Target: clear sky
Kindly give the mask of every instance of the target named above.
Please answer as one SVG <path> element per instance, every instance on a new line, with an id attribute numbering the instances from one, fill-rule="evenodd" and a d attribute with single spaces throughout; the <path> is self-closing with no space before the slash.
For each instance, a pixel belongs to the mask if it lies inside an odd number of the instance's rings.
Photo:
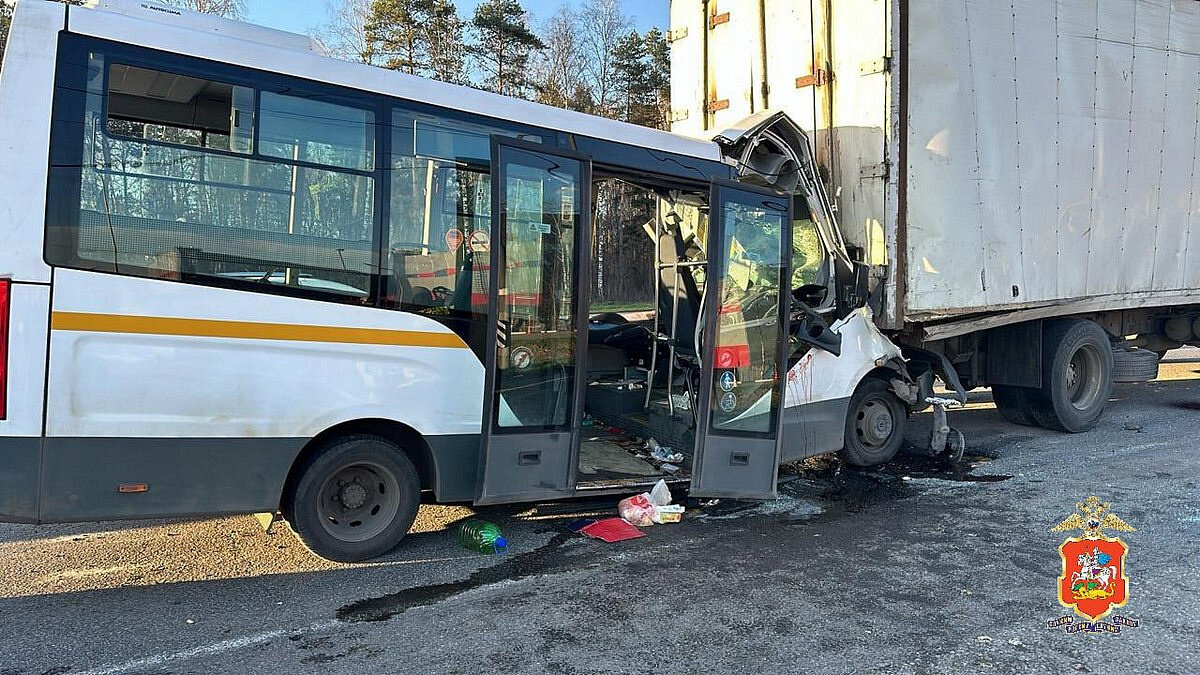
<path id="1" fill-rule="evenodd" d="M 292 32 L 305 33 L 327 22 L 327 0 L 246 0 L 248 21 Z M 669 0 L 623 0 L 624 12 L 633 18 L 637 28 L 644 31 L 654 25 L 666 31 L 668 27 Z M 522 4 L 533 14 L 535 21 L 539 24 L 554 13 L 563 4 L 578 5 L 580 0 L 522 0 Z M 470 17 L 479 0 L 456 0 L 460 15 Z"/>

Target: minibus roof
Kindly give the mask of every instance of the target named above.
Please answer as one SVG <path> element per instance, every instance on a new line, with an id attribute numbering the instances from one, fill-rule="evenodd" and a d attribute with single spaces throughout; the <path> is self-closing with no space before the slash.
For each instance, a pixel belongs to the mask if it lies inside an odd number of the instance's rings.
<path id="1" fill-rule="evenodd" d="M 69 32 L 277 73 L 526 124 L 552 130 L 715 161 L 723 161 L 720 149 L 714 142 L 695 139 L 667 132 L 390 70 L 331 58 L 305 36 L 203 14 L 144 0 L 92 0 L 83 7 L 69 7 L 67 28 Z"/>

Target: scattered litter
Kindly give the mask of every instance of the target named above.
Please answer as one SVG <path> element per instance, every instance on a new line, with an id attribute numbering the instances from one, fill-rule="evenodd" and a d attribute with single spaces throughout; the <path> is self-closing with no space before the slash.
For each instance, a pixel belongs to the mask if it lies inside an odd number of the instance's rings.
<path id="1" fill-rule="evenodd" d="M 685 511 L 685 507 L 681 505 L 664 505 L 656 508 L 655 522 L 660 524 L 680 522 Z"/>
<path id="2" fill-rule="evenodd" d="M 638 528 L 621 518 L 609 518 L 596 521 L 584 527 L 580 531 L 588 537 L 599 539 L 608 543 L 613 543 L 630 539 L 640 538 L 646 536 Z"/>
<path id="3" fill-rule="evenodd" d="M 977 642 L 984 643 L 988 643 L 992 642 L 992 638 L 987 635 L 981 635 L 976 638 Z"/>
<path id="4" fill-rule="evenodd" d="M 650 457 L 660 462 L 679 463 L 684 460 L 684 455 L 671 449 L 671 448 L 662 446 L 653 438 L 649 438 L 646 443 L 646 449 L 649 450 Z"/>
<path id="5" fill-rule="evenodd" d="M 193 624 L 195 623 L 193 619 L 186 619 L 186 623 L 189 624 Z"/>
<path id="6" fill-rule="evenodd" d="M 680 467 L 674 464 L 670 463 L 663 463 L 659 468 L 665 473 L 669 475 L 674 475 L 680 471 Z"/>
<path id="7" fill-rule="evenodd" d="M 663 506 L 670 505 L 673 499 L 669 488 L 664 480 L 660 479 L 651 490 L 649 494 L 650 502 L 656 506 Z"/>
<path id="8" fill-rule="evenodd" d="M 497 524 L 478 519 L 470 519 L 461 523 L 458 528 L 457 537 L 459 544 L 464 548 L 478 552 L 491 554 L 507 552 L 508 543 Z"/>
<path id="9" fill-rule="evenodd" d="M 665 480 L 660 479 L 650 492 L 646 492 L 621 500 L 618 504 L 618 511 L 622 518 L 635 526 L 644 527 L 656 523 L 660 524 L 677 522 L 681 520 L 686 507 L 671 504 L 673 498 Z"/>
<path id="10" fill-rule="evenodd" d="M 1138 433 L 1142 433 L 1144 428 L 1143 425 L 1134 424 L 1130 423 L 1125 423 L 1122 428 L 1127 431 L 1132 431 Z"/>
<path id="11" fill-rule="evenodd" d="M 648 493 L 643 493 L 621 500 L 618 504 L 618 512 L 623 519 L 636 526 L 648 526 L 653 524 L 656 511 L 656 507 L 650 500 Z"/>

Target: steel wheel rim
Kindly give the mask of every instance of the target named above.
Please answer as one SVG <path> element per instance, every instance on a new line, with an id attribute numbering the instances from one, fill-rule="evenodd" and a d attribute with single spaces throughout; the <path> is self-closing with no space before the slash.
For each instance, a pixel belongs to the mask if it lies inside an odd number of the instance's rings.
<path id="1" fill-rule="evenodd" d="M 394 520 L 400 505 L 399 482 L 390 470 L 374 462 L 356 462 L 342 467 L 325 480 L 320 489 L 317 507 L 319 519 L 325 531 L 342 542 L 361 542 L 381 534 Z"/>
<path id="2" fill-rule="evenodd" d="M 1067 367 L 1064 377 L 1064 383 L 1066 387 L 1067 397 L 1073 408 L 1079 411 L 1086 411 L 1094 406 L 1102 391 L 1100 378 L 1101 366 L 1101 355 L 1094 345 L 1083 345 L 1073 353 Z"/>
<path id="3" fill-rule="evenodd" d="M 864 400 L 855 415 L 855 432 L 859 440 L 865 447 L 873 449 L 885 445 L 895 429 L 895 421 L 891 409 L 881 397 L 873 396 Z"/>

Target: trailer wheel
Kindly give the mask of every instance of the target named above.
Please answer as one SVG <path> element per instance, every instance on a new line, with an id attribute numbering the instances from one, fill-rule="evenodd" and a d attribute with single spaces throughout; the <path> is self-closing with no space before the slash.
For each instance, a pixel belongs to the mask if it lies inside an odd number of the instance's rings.
<path id="1" fill-rule="evenodd" d="M 1097 324 L 1089 320 L 1066 320 L 1048 324 L 1043 339 L 1043 388 L 1031 398 L 1031 409 L 1038 424 L 1049 429 L 1076 433 L 1088 430 L 1096 425 L 1105 408 L 1113 386 L 1113 354 L 1108 334 Z"/>
<path id="2" fill-rule="evenodd" d="M 1014 386 L 1002 385 L 992 385 L 993 400 L 1000 414 L 1010 423 L 1026 426 L 1036 426 L 1037 422 L 1032 411 L 1030 398 L 1037 390 Z"/>
<path id="3" fill-rule="evenodd" d="M 393 549 L 407 533 L 414 520 L 419 506 L 420 484 L 416 469 L 404 451 L 389 440 L 374 435 L 352 435 L 332 439 L 305 460 L 285 507 L 285 513 L 293 529 L 308 548 L 317 555 L 334 561 L 351 562 L 377 557 Z"/>
<path id="4" fill-rule="evenodd" d="M 866 467 L 884 464 L 893 458 L 899 449 L 904 437 L 904 430 L 907 420 L 907 412 L 904 405 L 892 391 L 888 383 L 880 379 L 869 377 L 861 382 L 851 397 L 845 427 L 844 445 L 840 453 L 843 460 L 852 465 Z"/>

